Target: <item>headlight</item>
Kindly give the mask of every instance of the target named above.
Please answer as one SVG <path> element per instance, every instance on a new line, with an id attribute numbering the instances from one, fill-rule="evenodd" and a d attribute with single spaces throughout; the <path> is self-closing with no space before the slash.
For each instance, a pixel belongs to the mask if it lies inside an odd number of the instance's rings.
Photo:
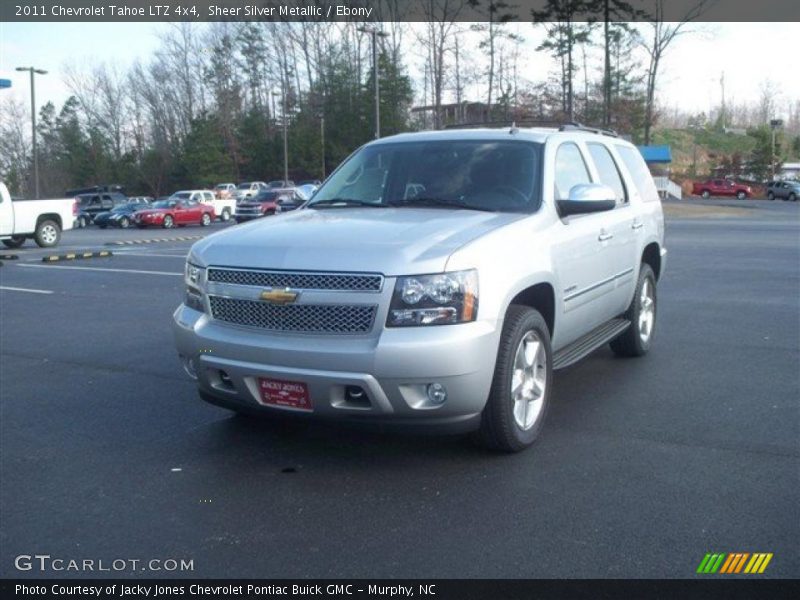
<path id="1" fill-rule="evenodd" d="M 475 321 L 477 315 L 478 305 L 478 272 L 473 270 L 427 275 L 401 277 L 397 279 L 387 319 L 387 327 L 397 327 L 452 324 Z"/>
<path id="2" fill-rule="evenodd" d="M 184 302 L 186 306 L 193 309 L 201 312 L 205 311 L 203 287 L 205 280 L 205 269 L 187 261 L 185 267 L 185 276 L 186 290 Z"/>

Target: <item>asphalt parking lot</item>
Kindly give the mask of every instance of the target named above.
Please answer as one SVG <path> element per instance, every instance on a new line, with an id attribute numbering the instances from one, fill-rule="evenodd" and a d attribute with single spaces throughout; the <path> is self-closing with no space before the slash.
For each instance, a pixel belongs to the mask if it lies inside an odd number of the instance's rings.
<path id="1" fill-rule="evenodd" d="M 146 572 L 143 576 L 248 577 L 691 577 L 706 552 L 774 552 L 766 577 L 800 577 L 800 203 L 750 201 L 742 211 L 727 213 L 714 202 L 701 204 L 722 212 L 697 214 L 668 206 L 669 267 L 659 289 L 660 310 L 654 349 L 643 360 L 618 359 L 605 349 L 555 376 L 555 397 L 542 438 L 533 449 L 513 456 L 489 454 L 463 439 L 390 435 L 319 425 L 247 420 L 201 402 L 175 356 L 170 329 L 171 315 L 182 296 L 182 265 L 191 240 L 107 247 L 111 241 L 203 235 L 228 225 L 170 231 L 67 231 L 57 252 L 37 249 L 30 242 L 0 269 L 0 506 L 0 577 L 87 576 L 76 572 L 19 572 L 13 567 L 16 555 L 41 553 L 66 559 L 192 559 L 193 572 Z M 114 257 L 44 264 L 42 255 L 111 248 Z"/>

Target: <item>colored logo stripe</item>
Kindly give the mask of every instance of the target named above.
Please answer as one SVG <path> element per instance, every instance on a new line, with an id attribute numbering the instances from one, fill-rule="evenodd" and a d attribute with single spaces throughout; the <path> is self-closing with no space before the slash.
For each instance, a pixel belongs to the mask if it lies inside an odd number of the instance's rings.
<path id="1" fill-rule="evenodd" d="M 753 574 L 759 574 L 764 572 L 767 566 L 773 557 L 773 553 L 707 553 L 699 565 L 696 572 L 702 574 L 712 574 L 716 573 L 725 574 L 736 574 L 740 573 Z"/>

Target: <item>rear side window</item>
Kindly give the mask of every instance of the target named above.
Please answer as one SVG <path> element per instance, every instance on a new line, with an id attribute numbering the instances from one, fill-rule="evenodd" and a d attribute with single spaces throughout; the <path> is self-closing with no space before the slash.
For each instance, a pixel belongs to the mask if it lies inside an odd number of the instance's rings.
<path id="1" fill-rule="evenodd" d="M 592 183 L 588 169 L 579 148 L 574 143 L 565 143 L 559 147 L 556 154 L 555 169 L 555 173 L 556 199 L 568 200 L 570 189 L 576 185 Z"/>
<path id="2" fill-rule="evenodd" d="M 616 148 L 622 160 L 630 174 L 642 200 L 645 201 L 658 201 L 659 197 L 655 184 L 647 166 L 638 150 L 627 146 L 617 145 Z"/>
<path id="3" fill-rule="evenodd" d="M 627 192 L 617 165 L 609 150 L 603 144 L 591 143 L 587 145 L 599 175 L 600 182 L 614 190 L 618 206 L 626 204 L 628 200 L 627 196 Z"/>

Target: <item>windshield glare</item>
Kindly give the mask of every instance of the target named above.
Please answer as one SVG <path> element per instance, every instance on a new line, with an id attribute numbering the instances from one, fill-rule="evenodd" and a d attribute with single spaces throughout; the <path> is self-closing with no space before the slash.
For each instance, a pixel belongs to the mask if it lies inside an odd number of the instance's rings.
<path id="1" fill-rule="evenodd" d="M 162 201 L 159 201 L 152 204 L 153 209 L 154 208 L 169 208 L 173 207 L 178 203 L 174 200 L 166 200 Z"/>
<path id="2" fill-rule="evenodd" d="M 311 204 L 339 199 L 378 204 L 424 206 L 428 201 L 432 207 L 442 207 L 449 203 L 484 210 L 508 212 L 532 212 L 538 208 L 540 200 L 540 166 L 541 144 L 522 141 L 449 140 L 445 141 L 427 141 L 376 145 L 363 148 L 352 157 L 317 191 Z"/>
<path id="3" fill-rule="evenodd" d="M 250 183 L 242 183 L 240 184 L 239 184 L 237 189 L 244 190 L 250 189 L 251 185 Z"/>

